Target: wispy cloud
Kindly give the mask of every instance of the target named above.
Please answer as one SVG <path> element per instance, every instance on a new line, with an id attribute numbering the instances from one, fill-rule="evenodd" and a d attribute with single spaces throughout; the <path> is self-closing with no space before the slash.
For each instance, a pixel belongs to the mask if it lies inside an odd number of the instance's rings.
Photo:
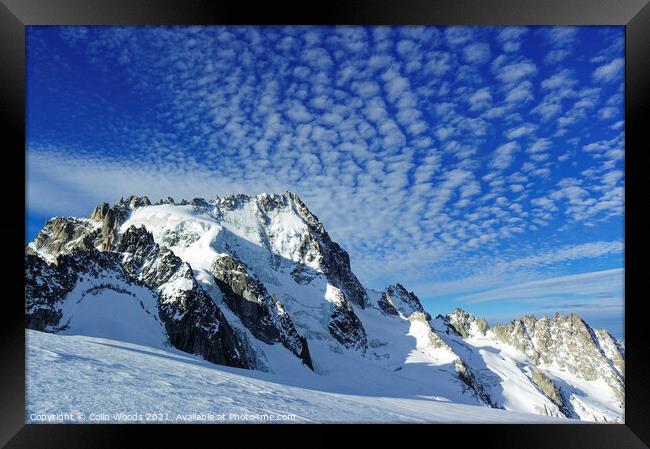
<path id="1" fill-rule="evenodd" d="M 598 241 L 584 244 L 566 245 L 540 251 L 536 254 L 520 257 L 508 257 L 504 255 L 487 258 L 477 258 L 473 260 L 454 263 L 447 261 L 447 266 L 440 270 L 449 270 L 457 274 L 454 280 L 432 279 L 425 281 L 416 282 L 411 286 L 417 293 L 425 296 L 442 297 L 452 296 L 459 301 L 466 301 L 476 293 L 490 291 L 498 291 L 503 288 L 510 288 L 514 285 L 525 285 L 530 282 L 536 282 L 544 278 L 549 269 L 561 265 L 571 266 L 573 263 L 613 256 L 622 256 L 623 248 L 622 242 L 616 241 Z"/>
<path id="2" fill-rule="evenodd" d="M 624 272 L 623 268 L 610 270 L 555 277 L 503 287 L 459 298 L 459 300 L 471 303 L 494 301 L 518 301 L 547 304 L 552 307 L 558 307 L 563 304 L 565 308 L 572 308 L 576 305 L 568 301 L 575 301 L 580 298 L 595 301 L 606 299 L 614 299 L 620 306 L 622 301 Z"/>

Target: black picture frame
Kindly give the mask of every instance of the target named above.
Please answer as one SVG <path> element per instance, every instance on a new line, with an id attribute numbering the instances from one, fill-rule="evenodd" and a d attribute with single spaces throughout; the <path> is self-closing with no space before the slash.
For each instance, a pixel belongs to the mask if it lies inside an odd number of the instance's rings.
<path id="1" fill-rule="evenodd" d="M 304 2 L 212 2 L 197 0 L 0 0 L 0 81 L 3 131 L 3 202 L 6 212 L 0 221 L 0 233 L 4 242 L 4 283 L 0 332 L 0 444 L 9 447 L 119 447 L 134 444 L 137 436 L 147 438 L 145 447 L 157 445 L 199 444 L 199 437 L 214 443 L 228 444 L 224 432 L 238 434 L 238 444 L 249 442 L 252 435 L 262 436 L 275 444 L 302 446 L 330 441 L 351 442 L 352 434 L 385 443 L 432 444 L 476 445 L 480 447 L 519 448 L 565 447 L 578 448 L 642 448 L 650 444 L 650 407 L 647 400 L 650 381 L 650 361 L 648 316 L 644 311 L 644 264 L 647 253 L 650 222 L 643 214 L 648 204 L 646 193 L 648 164 L 647 127 L 650 111 L 650 6 L 646 0 L 484 0 L 474 1 L 380 0 Z M 395 425 L 354 426 L 343 425 L 261 426 L 171 426 L 25 424 L 25 398 L 24 295 L 22 262 L 24 255 L 25 209 L 25 25 L 260 24 L 290 24 L 560 25 L 626 25 L 625 121 L 626 141 L 625 181 L 625 329 L 626 353 L 625 424 L 515 425 L 428 425 L 402 427 Z"/>

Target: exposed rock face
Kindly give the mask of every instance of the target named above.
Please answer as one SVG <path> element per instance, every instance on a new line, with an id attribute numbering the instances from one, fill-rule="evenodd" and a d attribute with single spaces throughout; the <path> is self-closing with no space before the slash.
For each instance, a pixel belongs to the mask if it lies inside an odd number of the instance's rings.
<path id="1" fill-rule="evenodd" d="M 339 289 L 350 302 L 363 308 L 367 306 L 368 301 L 366 291 L 351 270 L 349 256 L 337 243 L 333 242 L 320 221 L 307 207 L 298 196 L 290 192 L 286 192 L 281 195 L 262 195 L 256 198 L 252 198 L 245 195 L 234 195 L 218 199 L 218 205 L 227 208 L 233 208 L 245 202 L 255 201 L 259 210 L 261 218 L 263 222 L 269 218 L 265 215 L 276 209 L 283 208 L 293 212 L 302 218 L 307 226 L 308 232 L 303 233 L 297 251 L 298 262 L 320 269 L 326 276 L 330 283 Z"/>
<path id="2" fill-rule="evenodd" d="M 114 243 L 116 230 L 118 229 L 122 221 L 126 218 L 120 209 L 116 208 L 111 208 L 107 203 L 103 203 L 95 208 L 91 215 L 91 219 L 101 222 L 101 238 L 100 250 L 105 251 L 110 251 Z"/>
<path id="3" fill-rule="evenodd" d="M 425 330 L 427 338 L 426 339 L 426 345 L 423 345 L 423 348 L 444 348 L 449 349 L 450 352 L 454 352 L 436 333 L 432 328 L 429 323 L 429 315 L 424 312 L 416 311 L 408 316 L 407 320 L 413 322 L 419 322 Z"/>
<path id="4" fill-rule="evenodd" d="M 103 251 L 110 251 L 116 243 L 116 235 L 117 231 L 121 225 L 126 220 L 133 209 L 151 205 L 150 200 L 146 197 L 131 196 L 125 199 L 123 197 L 114 207 L 110 207 L 107 203 L 103 203 L 95 208 L 91 214 L 90 218 L 101 223 L 101 243 L 99 249 Z"/>
<path id="5" fill-rule="evenodd" d="M 172 246 L 189 247 L 193 243 L 199 240 L 201 236 L 196 233 L 189 231 L 185 232 L 181 234 L 175 232 L 167 231 L 163 237 L 163 241 L 166 246 L 174 247 Z"/>
<path id="6" fill-rule="evenodd" d="M 145 284 L 158 297 L 159 317 L 166 329 L 170 344 L 181 350 L 199 355 L 212 362 L 245 368 L 254 368 L 237 337 L 217 307 L 193 278 L 191 268 L 168 250 L 159 248 L 144 228 L 134 229 L 126 231 L 115 252 L 75 249 L 59 254 L 55 264 L 49 264 L 38 256 L 27 254 L 25 259 L 26 273 L 26 326 L 33 329 L 51 331 L 66 325 L 61 322 L 61 304 L 67 294 L 84 278 L 94 280 L 89 287 L 107 284 L 102 279 L 109 279 L 113 289 L 119 289 L 121 285 Z M 83 235 L 88 230 L 86 221 L 82 220 L 77 223 L 82 229 L 71 231 L 69 235 Z M 57 245 L 59 249 L 69 250 L 71 245 Z M 103 214 L 101 207 L 98 213 Z"/>
<path id="7" fill-rule="evenodd" d="M 281 195 L 270 195 L 264 194 L 254 197 L 240 194 L 217 198 L 208 202 L 197 201 L 195 208 L 199 212 L 208 214 L 220 222 L 231 223 L 239 214 L 254 215 L 255 223 L 246 223 L 253 240 L 259 241 L 258 245 L 267 250 L 269 259 L 268 266 L 273 270 L 278 270 L 283 263 L 290 262 L 292 268 L 289 274 L 297 284 L 307 285 L 317 280 L 324 281 L 336 289 L 329 316 L 328 331 L 337 341 L 347 348 L 365 350 L 367 346 L 367 336 L 362 324 L 356 315 L 352 305 L 365 308 L 368 302 L 366 291 L 351 270 L 348 254 L 332 241 L 319 220 L 294 193 L 286 192 Z M 283 214 L 293 218 L 289 221 L 294 223 L 290 236 L 276 229 L 277 217 Z M 225 250 L 236 257 L 236 252 L 227 246 Z M 299 223 L 293 222 L 298 217 Z"/>
<path id="8" fill-rule="evenodd" d="M 473 330 L 478 332 L 481 335 L 485 335 L 489 327 L 487 321 L 482 318 L 477 318 L 473 315 L 457 308 L 453 310 L 451 314 L 449 314 L 447 318 L 449 323 L 457 333 L 465 338 L 469 337 L 472 333 Z"/>
<path id="9" fill-rule="evenodd" d="M 61 313 L 56 304 L 62 299 L 65 294 L 73 288 L 77 278 L 76 273 L 70 273 L 63 271 L 55 265 L 50 265 L 38 256 L 27 254 L 25 258 L 25 324 L 27 328 L 38 330 L 46 330 L 58 326 L 61 317 Z"/>
<path id="10" fill-rule="evenodd" d="M 151 234 L 144 228 L 130 227 L 121 237 L 116 251 L 121 254 L 123 266 L 129 274 L 139 280 L 159 294 L 159 313 L 172 345 L 183 351 L 201 355 L 208 360 L 222 364 L 247 368 L 254 367 L 243 346 L 219 309 L 194 278 L 191 267 L 176 256 L 170 250 L 155 243 Z"/>
<path id="11" fill-rule="evenodd" d="M 40 257 L 28 253 L 25 257 L 25 272 L 26 327 L 37 330 L 46 331 L 54 330 L 66 324 L 60 322 L 62 316 L 61 309 L 61 304 L 67 294 L 84 278 L 97 280 L 90 284 L 90 288 L 100 284 L 106 279 L 110 279 L 122 284 L 133 284 L 122 268 L 117 255 L 109 253 L 101 253 L 94 249 L 88 250 L 75 249 L 68 253 L 59 255 L 55 264 L 49 264 Z"/>
<path id="12" fill-rule="evenodd" d="M 530 375 L 532 381 L 542 392 L 548 398 L 555 404 L 563 415 L 569 418 L 578 418 L 573 406 L 570 401 L 566 399 L 561 390 L 544 372 L 534 367 L 532 367 Z M 546 410 L 545 414 L 549 414 Z"/>
<path id="13" fill-rule="evenodd" d="M 40 256 L 51 262 L 55 262 L 58 255 L 68 253 L 76 249 L 87 250 L 91 250 L 101 243 L 101 230 L 98 224 L 94 221 L 83 218 L 63 217 L 56 217 L 47 221 L 45 226 L 33 241 L 26 248 L 26 253 Z"/>
<path id="14" fill-rule="evenodd" d="M 318 276 L 318 272 L 308 267 L 303 264 L 299 263 L 291 272 L 291 276 L 295 282 L 302 285 L 306 285 L 313 281 Z"/>
<path id="15" fill-rule="evenodd" d="M 430 315 L 417 311 L 410 315 L 409 320 L 414 321 L 420 321 L 424 327 L 426 326 L 428 338 L 428 346 L 437 349 L 444 349 L 455 355 L 454 362 L 454 367 L 459 378 L 479 401 L 491 407 L 498 408 L 490 396 L 487 390 L 477 378 L 471 367 L 466 364 L 456 353 L 434 330 L 430 324 Z M 411 298 L 415 298 L 418 304 L 420 304 L 419 300 L 415 295 L 411 293 Z"/>
<path id="16" fill-rule="evenodd" d="M 362 308 L 366 307 L 368 303 L 367 293 L 357 278 L 352 272 L 348 253 L 341 248 L 337 243 L 333 242 L 320 221 L 307 207 L 298 196 L 290 192 L 285 192 L 284 197 L 289 199 L 293 202 L 294 206 L 307 223 L 311 232 L 305 235 L 301 248 L 306 257 L 312 257 L 315 251 L 318 265 L 321 266 L 329 281 L 340 290 L 348 300 Z"/>
<path id="17" fill-rule="evenodd" d="M 296 363 L 293 369 L 302 370 L 301 363 L 320 374 L 334 371 L 337 363 L 377 363 L 371 368 L 405 375 L 411 383 L 414 375 L 428 378 L 433 390 L 443 384 L 442 396 L 452 391 L 463 401 L 548 415 L 597 420 L 619 420 L 614 400 L 608 396 L 601 409 L 581 400 L 585 393 L 572 383 L 575 376 L 594 385 L 604 380 L 619 399 L 622 420 L 624 369 L 624 346 L 603 330 L 593 330 L 577 316 L 546 318 L 525 317 L 506 325 L 488 326 L 487 321 L 458 309 L 432 320 L 414 293 L 397 283 L 380 292 L 365 290 L 352 272 L 348 254 L 330 239 L 323 225 L 296 195 L 288 192 L 281 195 L 234 195 L 207 201 L 200 198 L 175 202 L 170 198 L 154 205 L 145 197 L 128 197 L 111 206 L 101 203 L 88 218 L 53 218 L 26 249 L 25 270 L 26 327 L 49 332 L 65 332 L 70 315 L 69 301 L 105 288 L 135 298 L 147 314 L 156 316 L 156 334 L 176 348 L 224 365 L 273 371 Z M 343 356 L 338 362 L 320 356 L 327 350 Z M 513 404 L 511 398 L 526 390 L 523 404 Z M 271 358 L 284 353 L 276 367 Z"/>
<path id="18" fill-rule="evenodd" d="M 164 199 L 161 199 L 155 203 L 154 204 L 154 205 L 169 204 L 175 204 L 174 198 L 168 197 Z"/>
<path id="19" fill-rule="evenodd" d="M 531 377 L 534 382 L 544 393 L 548 397 L 558 406 L 563 406 L 563 399 L 558 388 L 555 385 L 548 377 L 548 376 L 538 369 L 533 368 L 531 372 Z"/>
<path id="20" fill-rule="evenodd" d="M 368 341 L 366 332 L 361 322 L 349 305 L 344 304 L 334 306 L 332 312 L 330 320 L 328 324 L 328 329 L 331 335 L 340 343 L 347 348 L 365 351 L 368 346 Z"/>
<path id="21" fill-rule="evenodd" d="M 558 382 L 548 375 L 549 371 L 561 377 L 563 371 L 588 381 L 604 380 L 610 387 L 613 394 L 620 402 L 619 407 L 623 408 L 624 362 L 624 352 L 619 343 L 604 330 L 594 330 L 575 314 L 564 316 L 555 313 L 555 318 L 527 316 L 504 325 L 498 324 L 489 328 L 487 322 L 459 309 L 446 316 L 438 316 L 435 321 L 436 328 L 441 335 L 448 335 L 445 340 L 456 341 L 469 350 L 464 362 L 471 361 L 485 344 L 498 347 L 504 344 L 519 351 L 523 357 L 515 363 L 522 368 L 535 387 L 551 402 L 547 405 L 536 406 L 537 413 L 572 418 L 584 418 L 585 414 L 595 421 L 608 421 L 613 417 L 605 413 L 598 416 L 586 411 L 583 404 L 575 398 L 575 390 L 570 379 Z"/>
<path id="22" fill-rule="evenodd" d="M 625 372 L 624 363 L 624 358 L 625 352 L 623 344 L 619 342 L 614 338 L 604 329 L 593 329 L 595 335 L 603 353 L 610 361 L 619 374 L 623 377 Z"/>
<path id="23" fill-rule="evenodd" d="M 398 283 L 387 288 L 380 294 L 377 304 L 384 315 L 400 318 L 411 322 L 411 332 L 415 331 L 421 337 L 417 339 L 416 349 L 424 353 L 430 353 L 435 359 L 435 352 L 441 350 L 452 358 L 457 378 L 464 386 L 478 401 L 491 407 L 496 407 L 487 391 L 478 379 L 472 370 L 436 332 L 431 325 L 431 317 L 424 309 L 419 299 L 413 292 L 409 292 L 404 286 Z M 454 328 L 449 324 L 450 329 Z"/>
<path id="24" fill-rule="evenodd" d="M 476 377 L 473 371 L 459 358 L 455 362 L 455 368 L 461 381 L 466 385 L 469 390 L 471 390 L 480 401 L 489 406 L 495 408 L 501 408 L 493 400 L 485 387 Z"/>
<path id="25" fill-rule="evenodd" d="M 281 245 L 274 234 L 269 232 L 269 226 L 272 221 L 271 215 L 280 211 L 301 219 L 305 227 L 296 237 L 297 245 L 292 244 L 291 254 L 280 254 L 299 265 L 303 265 L 324 274 L 330 284 L 338 288 L 348 301 L 362 308 L 367 307 L 368 301 L 365 289 L 351 270 L 349 256 L 337 243 L 333 242 L 320 221 L 307 207 L 298 196 L 290 192 L 280 194 L 262 194 L 256 197 L 241 194 L 218 197 L 208 202 L 202 201 L 194 201 L 198 210 L 209 210 L 211 215 L 221 221 L 228 212 L 252 208 L 257 216 L 258 228 L 262 245 L 270 250 L 271 258 L 280 256 L 273 251 L 272 246 Z M 295 272 L 302 282 L 309 282 L 308 277 L 300 277 L 301 269 Z"/>
<path id="26" fill-rule="evenodd" d="M 184 269 L 182 260 L 174 255 L 172 251 L 165 247 L 161 247 L 155 243 L 151 234 L 143 227 L 130 226 L 123 234 L 116 248 L 116 252 L 122 255 L 122 264 L 130 274 L 139 279 L 152 288 L 157 288 L 168 282 L 178 273 Z"/>
<path id="27" fill-rule="evenodd" d="M 378 304 L 384 314 L 393 315 L 400 315 L 407 319 L 413 314 L 417 312 L 421 313 L 427 321 L 431 318 L 424 310 L 419 300 L 415 294 L 407 291 L 405 287 L 398 283 L 395 285 L 389 286 L 382 294 L 379 300 Z"/>
<path id="28" fill-rule="evenodd" d="M 378 305 L 380 309 L 385 315 L 390 315 L 397 316 L 400 314 L 399 313 L 392 303 L 388 301 L 388 299 L 385 294 L 385 292 L 384 291 L 378 301 Z"/>
<path id="29" fill-rule="evenodd" d="M 411 331 L 415 325 L 419 330 L 419 334 L 426 336 L 422 340 L 418 340 L 416 347 L 425 352 L 431 349 L 445 348 L 454 353 L 443 340 L 438 336 L 429 323 L 431 317 L 424 309 L 419 299 L 413 292 L 410 292 L 402 285 L 398 283 L 388 287 L 381 293 L 377 301 L 377 305 L 383 314 L 392 317 L 398 317 L 411 323 Z"/>
<path id="30" fill-rule="evenodd" d="M 183 293 L 183 301 L 179 303 L 167 302 L 161 302 L 159 312 L 172 345 L 183 351 L 199 355 L 212 362 L 236 367 L 254 369 L 255 365 L 254 358 L 246 354 L 245 347 L 217 307 L 212 302 L 208 295 L 202 289 L 192 289 Z M 185 279 L 188 279 L 188 272 L 185 272 Z"/>
<path id="31" fill-rule="evenodd" d="M 556 314 L 554 320 L 544 316 L 538 320 L 531 316 L 526 316 L 521 320 L 512 321 L 508 326 L 498 325 L 491 329 L 498 339 L 515 347 L 528 356 L 532 363 L 536 365 L 540 363 L 555 364 L 586 380 L 604 379 L 612 388 L 622 402 L 623 398 L 622 355 L 614 343 L 612 338 L 603 338 L 603 343 L 607 349 L 602 346 L 598 337 L 591 327 L 586 324 L 578 315 L 574 314 L 563 316 Z"/>
<path id="32" fill-rule="evenodd" d="M 147 206 L 151 204 L 147 197 L 130 196 L 122 199 L 112 207 L 105 203 L 100 204 L 94 209 L 89 218 L 57 217 L 50 219 L 35 239 L 26 248 L 26 253 L 40 256 L 50 262 L 55 262 L 58 255 L 68 253 L 76 249 L 87 250 L 97 249 L 101 251 L 111 251 L 116 244 L 117 230 L 135 208 Z"/>
<path id="33" fill-rule="evenodd" d="M 244 263 L 231 256 L 224 255 L 215 259 L 212 265 L 212 272 L 223 297 L 225 303 L 242 321 L 255 337 L 267 343 L 281 343 L 302 360 L 304 364 L 313 369 L 312 363 L 306 339 L 298 333 L 291 319 L 285 310 L 281 302 L 273 295 L 269 295 L 263 284 L 249 273 Z"/>

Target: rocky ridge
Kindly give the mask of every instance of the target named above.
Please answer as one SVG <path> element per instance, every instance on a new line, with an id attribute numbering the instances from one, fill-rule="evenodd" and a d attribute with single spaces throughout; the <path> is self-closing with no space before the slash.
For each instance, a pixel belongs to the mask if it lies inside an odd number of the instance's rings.
<path id="1" fill-rule="evenodd" d="M 397 342 L 377 335 L 377 331 L 405 328 L 403 335 L 417 335 L 413 350 L 427 359 L 437 383 L 451 382 L 461 400 L 499 408 L 514 408 L 507 398 L 507 388 L 487 363 L 485 348 L 499 352 L 514 350 L 526 361 L 513 363 L 521 379 L 536 396 L 535 413 L 584 419 L 594 410 L 577 399 L 575 386 L 560 376 L 558 369 L 588 383 L 605 382 L 619 402 L 615 407 L 623 408 L 624 347 L 604 330 L 594 330 L 575 315 L 537 318 L 528 316 L 505 325 L 488 326 L 488 322 L 458 309 L 432 320 L 415 294 L 398 283 L 370 296 L 351 270 L 349 255 L 331 239 L 320 221 L 294 193 L 279 194 L 239 195 L 176 202 L 170 198 L 152 204 L 147 197 L 130 196 L 111 206 L 103 202 L 87 218 L 57 217 L 49 220 L 34 241 L 25 248 L 26 327 L 55 333 L 69 324 L 61 322 L 67 298 L 73 289 L 111 288 L 136 293 L 135 286 L 147 289 L 156 299 L 157 313 L 170 345 L 213 362 L 242 368 L 273 370 L 265 344 L 282 347 L 304 366 L 321 374 L 329 371 L 323 350 L 360 360 L 378 360 L 396 372 L 407 371 L 408 363 L 395 365 Z M 618 418 L 608 409 L 602 413 L 602 420 Z M 599 412 L 592 414 L 594 420 L 601 420 Z M 372 325 L 374 319 L 385 324 Z"/>

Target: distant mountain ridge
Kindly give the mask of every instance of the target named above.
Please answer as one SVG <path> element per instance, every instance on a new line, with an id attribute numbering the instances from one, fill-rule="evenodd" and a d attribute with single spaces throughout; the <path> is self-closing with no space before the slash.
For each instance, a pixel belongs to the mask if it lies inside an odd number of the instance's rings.
<path id="1" fill-rule="evenodd" d="M 527 316 L 506 325 L 488 326 L 487 322 L 457 308 L 447 316 L 430 317 L 414 293 L 399 283 L 379 292 L 365 288 L 352 271 L 348 254 L 330 238 L 323 225 L 294 192 L 279 194 L 239 195 L 176 202 L 170 198 L 153 203 L 146 197 L 125 197 L 112 206 L 102 203 L 87 218 L 53 217 L 26 248 L 25 265 L 26 327 L 41 331 L 121 339 L 149 345 L 171 346 L 218 364 L 299 376 L 328 376 L 337 389 L 378 394 L 426 395 L 458 403 L 593 421 L 623 422 L 624 398 L 624 347 L 603 329 L 594 330 L 577 315 L 536 318 Z"/>

